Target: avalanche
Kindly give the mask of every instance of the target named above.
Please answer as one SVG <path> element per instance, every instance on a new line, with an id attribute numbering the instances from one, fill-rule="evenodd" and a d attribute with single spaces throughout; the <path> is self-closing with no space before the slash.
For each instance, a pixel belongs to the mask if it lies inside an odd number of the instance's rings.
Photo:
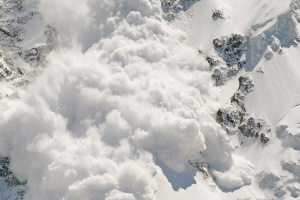
<path id="1" fill-rule="evenodd" d="M 29 10 L 36 10 L 38 17 L 22 25 L 24 37 L 16 44 L 32 53 L 24 62 L 27 70 L 32 70 L 37 76 L 29 76 L 32 83 L 19 89 L 7 98 L 0 100 L 0 154 L 10 158 L 9 168 L 24 188 L 25 193 L 16 197 L 28 200 L 72 200 L 79 199 L 88 200 L 101 199 L 105 200 L 226 199 L 297 199 L 300 194 L 299 172 L 300 160 L 299 147 L 298 112 L 300 100 L 298 93 L 300 72 L 297 67 L 300 13 L 300 2 L 296 0 L 250 0 L 246 2 L 238 0 L 203 0 L 199 1 L 177 0 L 28 0 L 18 2 Z M 37 61 L 30 56 L 35 55 L 41 42 L 48 44 L 44 54 Z M 11 200 L 12 195 L 0 185 L 0 193 L 2 198 Z M 15 1 L 4 1 L 1 6 L 15 3 Z M 13 187 L 11 194 L 15 194 L 18 188 Z M 21 67 L 23 62 L 19 61 L 17 65 Z"/>

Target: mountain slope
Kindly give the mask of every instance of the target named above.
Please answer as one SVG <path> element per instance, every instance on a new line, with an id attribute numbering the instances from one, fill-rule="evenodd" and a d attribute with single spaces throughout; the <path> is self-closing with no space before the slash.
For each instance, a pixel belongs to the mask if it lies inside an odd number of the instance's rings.
<path id="1" fill-rule="evenodd" d="M 81 199 L 87 200 L 102 199 L 106 200 L 225 199 L 299 199 L 299 168 L 300 164 L 298 120 L 299 98 L 298 70 L 300 5 L 299 0 L 251 0 L 243 2 L 238 0 L 117 0 L 113 1 L 81 0 L 76 1 L 68 0 L 12 1 L 2 1 L 1 12 L 5 14 L 2 21 L 2 49 L 13 63 L 10 67 L 7 60 L 3 58 L 3 73 L 5 77 L 1 84 L 8 97 L 0 101 L 0 150 L 6 173 L 16 178 L 17 185 L 1 185 L 1 192 L 10 198 L 30 200 Z M 17 81 L 32 83 L 18 90 Z M 24 191 L 17 197 L 19 187 Z"/>
<path id="2" fill-rule="evenodd" d="M 222 93 L 226 94 L 229 88 L 225 84 L 231 85 L 238 80 L 232 76 L 239 76 L 239 90 L 236 86 L 237 93 L 232 93 L 231 104 L 223 105 L 230 100 L 227 94 L 219 100 L 221 108 L 217 114 L 217 119 L 230 136 L 232 142 L 236 147 L 235 153 L 244 157 L 254 165 L 254 177 L 251 185 L 223 195 L 228 198 L 266 198 L 297 199 L 299 195 L 299 176 L 296 168 L 299 164 L 299 153 L 296 110 L 299 102 L 298 88 L 299 74 L 297 60 L 299 56 L 298 44 L 299 26 L 299 1 L 249 1 L 243 4 L 236 1 L 225 2 L 217 1 L 202 1 L 194 5 L 188 13 L 180 13 L 172 23 L 187 31 L 189 44 L 199 48 L 202 54 L 207 55 L 207 59 L 214 72 L 214 77 L 217 85 L 225 85 L 221 87 Z M 244 52 L 245 65 L 241 68 L 233 63 L 233 67 L 223 62 L 229 59 L 241 60 L 242 56 L 237 57 L 235 51 Z M 244 42 L 228 42 L 231 34 L 239 34 L 245 41 L 244 51 L 239 45 Z M 225 53 L 221 55 L 216 46 L 216 38 L 222 38 L 220 45 L 225 45 Z M 217 11 L 221 16 L 215 20 L 214 16 Z M 251 15 L 244 15 L 246 10 L 251 11 Z M 240 191 L 245 192 L 245 196 L 240 196 Z M 249 80 L 249 82 L 244 82 L 240 80 Z M 231 56 L 226 51 L 233 53 Z M 186 27 L 191 27 L 188 31 Z M 225 39 L 225 44 L 221 42 Z M 232 51 L 232 46 L 236 49 Z M 255 139 L 257 136 L 261 140 Z M 294 166 L 290 168 L 285 166 Z M 181 24 L 183 22 L 188 24 Z"/>

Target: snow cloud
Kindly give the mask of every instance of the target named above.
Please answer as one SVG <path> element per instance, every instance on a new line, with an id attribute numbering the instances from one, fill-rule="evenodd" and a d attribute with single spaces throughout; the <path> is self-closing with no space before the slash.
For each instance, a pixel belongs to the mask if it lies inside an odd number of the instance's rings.
<path id="1" fill-rule="evenodd" d="M 80 0 L 76 1 L 40 0 L 40 8 L 46 22 L 51 24 L 59 31 L 62 43 L 60 49 L 48 55 L 48 65 L 35 82 L 23 90 L 19 90 L 15 96 L 0 102 L 0 151 L 12 157 L 12 169 L 19 178 L 28 180 L 28 190 L 25 196 L 25 200 L 51 200 L 58 199 L 73 200 L 77 199 L 90 200 L 98 199 L 113 200 L 149 200 L 156 199 L 157 184 L 155 177 L 156 171 L 155 156 L 174 171 L 181 172 L 185 170 L 189 159 L 202 153 L 202 159 L 208 162 L 215 170 L 224 172 L 234 166 L 233 153 L 234 149 L 225 133 L 214 120 L 214 103 L 218 96 L 218 89 L 213 86 L 207 64 L 202 56 L 194 49 L 183 44 L 185 35 L 162 20 L 159 0 Z M 235 176 L 245 176 L 248 184 L 251 171 L 248 168 Z M 242 186 L 240 182 L 233 186 Z"/>

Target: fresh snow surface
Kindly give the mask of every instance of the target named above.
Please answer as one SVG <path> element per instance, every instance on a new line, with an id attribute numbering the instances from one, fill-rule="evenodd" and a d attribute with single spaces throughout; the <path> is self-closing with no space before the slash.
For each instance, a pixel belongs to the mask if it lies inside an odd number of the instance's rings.
<path id="1" fill-rule="evenodd" d="M 11 97 L 0 100 L 0 154 L 11 158 L 10 169 L 20 181 L 27 181 L 24 200 L 167 200 L 196 200 L 212 199 L 216 200 L 259 199 L 298 199 L 300 194 L 299 182 L 300 178 L 299 130 L 300 78 L 299 64 L 300 51 L 296 44 L 292 43 L 298 35 L 298 15 L 300 4 L 299 0 L 196 0 L 186 11 L 179 11 L 173 20 L 168 21 L 163 18 L 160 0 L 30 0 L 25 5 L 37 4 L 40 14 L 24 26 L 28 33 L 20 44 L 24 49 L 36 44 L 44 43 L 47 38 L 42 33 L 49 23 L 59 34 L 56 49 L 49 54 L 44 69 L 29 86 L 18 89 Z M 237 134 L 228 135 L 215 120 L 218 109 L 230 103 L 230 99 L 239 87 L 238 78 L 246 73 L 253 80 L 254 88 L 244 99 L 245 112 L 270 124 L 269 142 L 264 144 L 258 139 Z M 238 33 L 246 38 L 247 48 L 245 69 L 241 70 L 222 86 L 217 87 L 211 76 L 212 72 L 206 59 L 207 55 L 218 56 L 214 49 L 213 40 Z M 224 11 L 224 19 L 213 20 L 212 15 L 215 9 Z M 14 90 L 10 88 L 7 93 L 11 94 Z M 187 3 L 183 0 L 175 2 Z"/>
<path id="2" fill-rule="evenodd" d="M 207 52 L 210 50 L 213 39 L 226 35 L 229 35 L 233 33 L 238 33 L 244 35 L 250 33 L 252 25 L 265 22 L 273 19 L 277 17 L 288 10 L 291 0 L 251 0 L 247 1 L 235 0 L 201 0 L 194 5 L 189 12 L 181 13 L 180 18 L 175 20 L 175 24 L 180 27 L 188 26 L 190 30 L 185 30 L 188 32 L 189 44 L 195 48 L 199 48 L 199 47 Z M 226 19 L 214 21 L 212 18 L 213 10 L 220 9 L 226 13 Z M 271 21 L 268 25 L 272 23 Z"/>

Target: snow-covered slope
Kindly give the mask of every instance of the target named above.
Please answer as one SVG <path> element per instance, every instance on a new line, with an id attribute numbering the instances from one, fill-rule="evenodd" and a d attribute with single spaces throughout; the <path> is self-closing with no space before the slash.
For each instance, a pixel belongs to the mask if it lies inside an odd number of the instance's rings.
<path id="1" fill-rule="evenodd" d="M 300 157 L 299 108 L 300 100 L 298 60 L 300 56 L 299 44 L 300 0 L 112 0 L 47 0 L 31 1 L 11 0 L 2 2 L 1 37 L 2 50 L 9 59 L 2 58 L 5 78 L 0 85 L 7 94 L 14 94 L 0 101 L 0 151 L 2 163 L 6 171 L 0 182 L 0 190 L 3 199 L 48 200 L 102 199 L 109 200 L 221 199 L 298 199 L 300 194 Z M 22 89 L 17 90 L 18 82 L 33 82 Z M 6 180 L 14 180 L 19 184 L 9 185 Z M 14 63 L 9 65 L 8 59 Z"/>
<path id="2" fill-rule="evenodd" d="M 0 46 L 1 44 L 0 53 L 0 76 L 1 82 L 0 86 L 1 90 L 0 95 L 2 99 L 8 96 L 17 88 L 31 81 L 37 72 L 39 67 L 43 62 L 47 54 L 53 47 L 56 37 L 55 31 L 44 23 L 41 16 L 38 12 L 36 2 L 32 1 L 25 1 L 25 2 L 18 0 L 6 0 L 0 2 Z"/>
<path id="3" fill-rule="evenodd" d="M 300 74 L 298 60 L 300 54 L 298 46 L 299 26 L 299 1 L 199 1 L 187 12 L 182 12 L 171 22 L 187 32 L 189 44 L 200 50 L 201 54 L 206 55 L 209 63 L 214 72 L 213 77 L 218 85 L 225 85 L 221 87 L 222 93 L 219 102 L 221 107 L 217 113 L 217 120 L 229 134 L 232 142 L 236 147 L 235 153 L 252 162 L 254 166 L 254 176 L 250 185 L 220 196 L 224 198 L 266 198 L 295 199 L 299 198 L 300 190 L 298 170 L 300 157 L 299 146 L 299 137 L 297 108 L 299 104 L 299 78 Z M 234 82 L 238 83 L 235 77 L 239 78 L 239 87 L 229 100 L 228 95 Z M 246 63 L 241 67 L 238 65 L 241 60 Z M 228 64 L 229 59 L 235 62 Z M 227 99 L 231 102 L 224 105 Z M 184 192 L 178 192 L 187 193 L 188 189 Z"/>

